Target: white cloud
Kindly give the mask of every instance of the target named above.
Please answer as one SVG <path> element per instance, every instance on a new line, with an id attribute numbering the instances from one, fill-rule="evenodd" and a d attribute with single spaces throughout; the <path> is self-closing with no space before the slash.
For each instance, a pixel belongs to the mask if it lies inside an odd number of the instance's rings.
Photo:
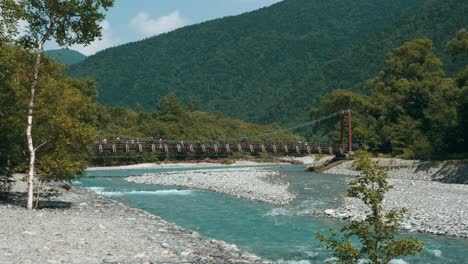
<path id="1" fill-rule="evenodd" d="M 73 45 L 68 48 L 78 51 L 88 56 L 92 55 L 101 50 L 121 44 L 121 40 L 113 35 L 112 29 L 110 24 L 106 19 L 99 24 L 102 28 L 102 35 L 101 39 L 98 39 L 86 46 L 84 45 Z M 55 41 L 49 41 L 46 45 L 45 50 L 60 48 Z"/>
<path id="2" fill-rule="evenodd" d="M 70 48 L 78 51 L 86 55 L 92 55 L 101 50 L 111 47 L 115 46 L 121 43 L 121 40 L 113 35 L 112 29 L 110 23 L 106 20 L 105 20 L 100 24 L 102 28 L 102 38 L 93 42 L 89 45 L 88 46 L 80 45 L 74 45 L 70 47 Z"/>
<path id="3" fill-rule="evenodd" d="M 145 37 L 153 36 L 172 31 L 176 29 L 187 25 L 191 23 L 189 19 L 185 18 L 180 15 L 179 11 L 175 11 L 169 14 L 155 19 L 151 17 L 148 13 L 144 12 L 139 13 L 131 20 L 129 24 L 130 28 L 134 30 L 138 35 Z"/>

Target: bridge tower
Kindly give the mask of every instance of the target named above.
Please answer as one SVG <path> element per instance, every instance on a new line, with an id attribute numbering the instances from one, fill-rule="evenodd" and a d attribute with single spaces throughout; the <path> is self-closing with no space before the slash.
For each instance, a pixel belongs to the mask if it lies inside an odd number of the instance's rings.
<path id="1" fill-rule="evenodd" d="M 341 146 L 344 150 L 345 145 L 346 147 L 345 140 L 345 127 L 347 127 L 347 151 L 350 155 L 354 154 L 353 151 L 352 127 L 352 114 L 350 109 L 341 112 Z M 347 123 L 345 126 L 345 118 Z"/>

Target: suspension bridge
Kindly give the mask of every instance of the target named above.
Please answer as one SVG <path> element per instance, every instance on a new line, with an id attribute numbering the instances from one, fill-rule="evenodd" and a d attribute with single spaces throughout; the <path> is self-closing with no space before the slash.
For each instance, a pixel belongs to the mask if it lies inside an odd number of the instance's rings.
<path id="1" fill-rule="evenodd" d="M 143 155 L 150 155 L 171 157 L 178 156 L 208 157 L 219 156 L 224 157 L 233 155 L 235 153 L 255 154 L 266 153 L 284 155 L 304 156 L 312 154 L 327 154 L 339 156 L 345 156 L 353 152 L 352 123 L 352 115 L 351 110 L 343 110 L 313 121 L 297 126 L 249 137 L 226 140 L 211 140 L 207 141 L 191 140 L 136 139 L 98 140 L 91 146 L 97 157 L 102 156 L 116 157 L 120 154 L 124 154 L 127 156 L 134 154 Z M 259 141 L 254 139 L 271 135 L 312 125 L 319 122 L 336 117 L 341 115 L 341 143 L 336 144 L 322 143 L 296 142 L 285 142 Z"/>

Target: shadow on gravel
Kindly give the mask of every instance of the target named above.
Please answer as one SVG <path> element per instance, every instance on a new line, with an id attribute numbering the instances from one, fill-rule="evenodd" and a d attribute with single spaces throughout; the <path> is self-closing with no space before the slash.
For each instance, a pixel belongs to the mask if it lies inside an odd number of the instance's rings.
<path id="1" fill-rule="evenodd" d="M 9 205 L 19 207 L 26 207 L 27 195 L 26 193 L 22 192 L 11 192 L 9 193 L 0 193 L 0 205 Z M 41 197 L 43 199 L 40 199 L 39 204 L 39 210 L 42 209 L 66 209 L 71 208 L 72 204 L 71 202 L 60 201 L 54 200 L 50 200 L 44 199 Z"/>
<path id="2" fill-rule="evenodd" d="M 445 183 L 468 184 L 468 164 L 455 164 L 446 162 L 442 163 L 430 162 L 423 162 L 418 165 L 415 171 L 417 172 L 420 171 L 431 172 L 433 175 L 433 179 L 440 182 Z"/>
<path id="3" fill-rule="evenodd" d="M 468 184 L 468 164 L 456 165 L 448 163 L 445 163 L 439 171 L 437 171 L 436 175 L 436 179 L 441 182 L 446 183 Z"/>

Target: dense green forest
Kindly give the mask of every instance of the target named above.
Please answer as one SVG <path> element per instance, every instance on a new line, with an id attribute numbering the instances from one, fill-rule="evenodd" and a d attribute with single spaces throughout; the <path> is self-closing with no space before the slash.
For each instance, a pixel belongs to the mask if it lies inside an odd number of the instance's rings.
<path id="1" fill-rule="evenodd" d="M 111 107 L 99 105 L 97 125 L 97 130 L 101 138 L 116 138 L 116 137 L 156 139 L 162 138 L 172 140 L 217 140 L 250 139 L 254 141 L 268 140 L 281 141 L 293 141 L 302 140 L 302 137 L 291 133 L 276 133 L 265 136 L 261 136 L 261 134 L 269 133 L 284 129 L 278 125 L 258 125 L 252 124 L 236 119 L 224 117 L 222 113 L 214 114 L 210 114 L 198 111 L 197 107 L 193 102 L 183 105 L 175 95 L 170 95 L 162 98 L 152 111 L 143 111 L 142 107 L 138 105 L 136 111 L 127 108 Z"/>
<path id="2" fill-rule="evenodd" d="M 468 154 L 468 64 L 458 73 L 452 76 L 447 75 L 443 63 L 434 52 L 433 42 L 429 39 L 417 39 L 406 43 L 386 54 L 383 69 L 373 78 L 368 81 L 366 87 L 368 91 L 367 95 L 344 90 L 335 90 L 322 98 L 321 107 L 312 111 L 311 116 L 313 118 L 337 111 L 344 107 L 352 110 L 354 117 L 354 139 L 362 145 L 368 146 L 372 151 L 385 153 L 406 158 L 438 159 L 459 158 L 466 158 Z M 445 51 L 450 55 L 454 63 L 465 61 L 468 57 L 468 32 L 462 28 L 447 44 Z M 328 122 L 309 131 L 309 134 L 319 138 L 325 135 L 331 140 L 336 140 L 338 132 L 333 132 L 338 126 L 337 122 Z"/>
<path id="3" fill-rule="evenodd" d="M 464 0 L 364 0 L 351 2 L 343 0 L 286 0 L 272 6 L 238 16 L 219 19 L 180 29 L 170 33 L 105 50 L 70 68 L 69 75 L 77 77 L 92 77 L 96 79 L 99 101 L 107 105 L 133 107 L 139 102 L 145 110 L 151 110 L 161 97 L 174 93 L 185 103 L 191 100 L 198 102 L 201 110 L 211 112 L 221 112 L 228 116 L 263 124 L 275 122 L 286 124 L 306 120 L 310 108 L 318 105 L 322 96 L 335 89 L 344 89 L 354 91 L 366 91 L 362 85 L 381 69 L 383 56 L 388 51 L 412 39 L 425 37 L 434 40 L 434 49 L 446 66 L 449 75 L 459 71 L 464 62 L 451 60 L 443 52 L 443 47 L 448 39 L 459 29 L 468 26 L 468 17 L 466 13 L 468 2 Z"/>
<path id="4" fill-rule="evenodd" d="M 44 52 L 49 57 L 54 59 L 54 61 L 69 65 L 75 64 L 84 61 L 87 57 L 87 56 L 77 51 L 68 49 L 58 49 L 56 50 L 48 50 Z"/>

